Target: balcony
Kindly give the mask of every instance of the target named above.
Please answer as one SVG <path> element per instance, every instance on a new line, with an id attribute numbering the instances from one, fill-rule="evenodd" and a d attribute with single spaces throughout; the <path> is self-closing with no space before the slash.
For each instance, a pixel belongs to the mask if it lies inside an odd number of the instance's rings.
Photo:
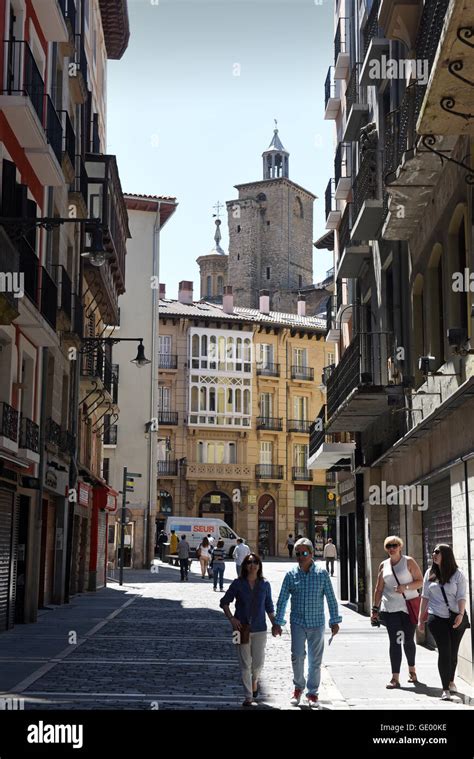
<path id="1" fill-rule="evenodd" d="M 71 120 L 67 111 L 59 111 L 58 113 L 61 119 L 63 136 L 62 155 L 62 167 L 65 178 L 68 183 L 72 183 L 75 178 L 76 150 L 76 135 Z"/>
<path id="2" fill-rule="evenodd" d="M 345 95 L 346 103 L 346 117 L 343 134 L 343 142 L 357 141 L 360 129 L 367 119 L 369 112 L 369 106 L 364 102 L 364 95 L 359 83 L 361 63 L 356 63 L 353 68 L 350 76 Z"/>
<path id="3" fill-rule="evenodd" d="M 346 79 L 349 70 L 350 60 L 349 42 L 350 42 L 350 18 L 340 18 L 337 25 L 334 43 L 335 55 L 334 79 Z"/>
<path id="4" fill-rule="evenodd" d="M 314 369 L 308 366 L 293 365 L 291 368 L 291 379 L 297 381 L 314 381 Z"/>
<path id="5" fill-rule="evenodd" d="M 253 466 L 244 464 L 230 464 L 222 463 L 218 464 L 212 463 L 188 463 L 186 470 L 186 478 L 189 480 L 207 480 L 249 482 L 254 480 Z"/>
<path id="6" fill-rule="evenodd" d="M 159 354 L 159 370 L 176 370 L 178 366 L 178 356 L 170 354 Z"/>
<path id="7" fill-rule="evenodd" d="M 177 460 L 170 460 L 166 461 L 157 461 L 157 475 L 159 478 L 168 477 L 178 477 L 178 464 Z"/>
<path id="8" fill-rule="evenodd" d="M 267 481 L 276 480 L 283 480 L 283 472 L 284 468 L 282 465 L 260 464 L 255 466 L 255 476 L 257 480 L 263 480 Z"/>
<path id="9" fill-rule="evenodd" d="M 342 469 L 350 468 L 352 460 L 352 455 L 355 449 L 355 443 L 351 441 L 349 442 L 342 442 L 341 438 L 346 436 L 340 435 L 327 435 L 325 431 L 325 412 L 326 408 L 324 405 L 319 413 L 315 422 L 311 425 L 309 455 L 307 466 L 311 469 L 326 470 L 335 467 Z"/>
<path id="10" fill-rule="evenodd" d="M 358 276 L 364 260 L 369 258 L 371 254 L 371 247 L 352 237 L 352 226 L 355 213 L 353 207 L 353 203 L 347 203 L 343 213 L 338 232 L 338 241 L 339 259 L 337 264 L 336 279 L 345 278 L 355 278 Z"/>
<path id="11" fill-rule="evenodd" d="M 326 230 L 335 230 L 338 228 L 341 218 L 341 212 L 335 208 L 336 204 L 335 197 L 335 180 L 330 179 L 326 188 L 325 195 Z"/>
<path id="12" fill-rule="evenodd" d="M 68 200 L 69 204 L 75 206 L 75 213 L 77 218 L 84 219 L 88 218 L 88 181 L 87 174 L 84 162 L 80 155 L 75 155 L 75 175 L 70 184 Z"/>
<path id="13" fill-rule="evenodd" d="M 258 430 L 264 430 L 283 431 L 283 419 L 270 417 L 261 416 L 257 418 L 256 424 Z"/>
<path id="14" fill-rule="evenodd" d="M 0 402 L 0 447 L 14 453 L 18 452 L 19 422 L 19 413 L 15 409 L 5 402 Z"/>
<path id="15" fill-rule="evenodd" d="M 108 393 L 108 402 L 112 401 L 112 365 L 103 348 L 99 345 L 83 355 L 82 360 L 81 375 L 86 381 L 85 385 L 92 385 L 91 389 L 95 386 L 97 390 L 102 390 Z"/>
<path id="16" fill-rule="evenodd" d="M 11 287 L 6 287 L 0 291 L 0 324 L 5 325 L 11 324 L 19 315 L 19 298 L 15 296 L 15 289 L 19 295 L 19 290 L 13 286 L 20 284 L 20 280 L 18 279 L 20 267 L 20 259 L 18 251 L 2 227 L 0 227 L 0 270 L 5 276 L 7 282 L 7 276 L 11 275 Z"/>
<path id="17" fill-rule="evenodd" d="M 21 238 L 17 244 L 20 256 L 19 268 L 24 278 L 24 290 L 26 297 L 19 299 L 19 315 L 15 322 L 20 327 L 27 337 L 37 345 L 50 346 L 57 344 L 57 337 L 55 332 L 57 312 L 57 286 L 45 268 L 40 266 L 39 260 L 34 250 L 25 238 Z"/>
<path id="18" fill-rule="evenodd" d="M 335 188 L 334 197 L 338 200 L 348 201 L 352 190 L 351 150 L 351 144 L 339 142 L 336 152 L 334 164 L 335 172 L 334 177 Z"/>
<path id="19" fill-rule="evenodd" d="M 382 238 L 393 240 L 409 240 L 418 227 L 443 168 L 440 157 L 427 148 L 416 131 L 416 125 L 424 95 L 425 88 L 416 83 L 407 88 L 399 107 L 386 116 L 383 171 L 388 199 L 388 211 L 382 231 Z M 458 136 L 433 136 L 433 146 L 444 158 L 449 158 Z"/>
<path id="20" fill-rule="evenodd" d="M 65 182 L 61 166 L 62 164 L 62 154 L 63 134 L 61 120 L 49 95 L 44 96 L 43 111 L 43 119 L 44 127 L 47 143 L 43 144 L 41 148 L 26 148 L 26 156 L 40 182 L 46 186 L 62 186 Z"/>
<path id="21" fill-rule="evenodd" d="M 362 432 L 376 420 L 387 409 L 388 403 L 387 394 L 389 361 L 393 353 L 393 335 L 389 333 L 357 333 L 329 378 L 327 386 L 327 424 L 325 429 L 329 432 Z"/>
<path id="22" fill-rule="evenodd" d="M 21 415 L 20 420 L 19 445 L 18 454 L 32 463 L 39 463 L 40 458 L 39 453 L 39 426 L 29 419 Z"/>
<path id="23" fill-rule="evenodd" d="M 280 364 L 269 363 L 263 362 L 257 362 L 256 370 L 257 376 L 266 377 L 280 377 Z"/>
<path id="24" fill-rule="evenodd" d="M 380 26 L 384 31 L 384 34 L 387 39 L 403 42 L 408 50 L 414 50 L 416 34 L 418 27 L 422 4 L 417 0 L 380 0 L 378 22 Z"/>
<path id="25" fill-rule="evenodd" d="M 61 430 L 59 440 L 59 449 L 60 453 L 66 456 L 73 456 L 75 449 L 75 438 L 69 431 L 65 430 Z"/>
<path id="26" fill-rule="evenodd" d="M 335 120 L 340 110 L 341 102 L 340 98 L 336 93 L 336 84 L 333 77 L 333 67 L 331 66 L 328 70 L 327 76 L 325 82 L 325 112 L 324 116 L 325 120 Z"/>
<path id="27" fill-rule="evenodd" d="M 340 326 L 336 320 L 336 315 L 337 311 L 335 298 L 333 294 L 329 299 L 327 304 L 326 319 L 327 329 L 326 338 L 326 342 L 338 342 L 340 339 Z"/>
<path id="28" fill-rule="evenodd" d="M 68 41 L 69 37 L 69 31 L 66 22 L 66 4 L 65 0 L 31 0 L 36 15 L 41 26 L 42 31 L 45 38 L 48 42 L 58 42 L 63 43 Z"/>
<path id="29" fill-rule="evenodd" d="M 474 62 L 472 38 L 474 25 L 474 15 L 472 3 L 452 0 L 428 0 L 423 9 L 416 45 L 417 57 L 428 60 L 430 73 L 430 77 L 425 89 L 416 130 L 421 134 L 450 135 L 473 135 L 474 101 L 473 93 L 474 71 Z"/>
<path id="30" fill-rule="evenodd" d="M 118 403 L 119 378 L 120 368 L 118 364 L 112 364 L 112 391 L 111 393 L 113 402 L 116 406 Z"/>
<path id="31" fill-rule="evenodd" d="M 55 422 L 52 418 L 48 418 L 46 422 L 45 429 L 45 444 L 56 447 L 59 451 L 61 443 L 61 428 L 59 424 Z"/>
<path id="32" fill-rule="evenodd" d="M 311 423 L 307 420 L 297 419 L 287 420 L 287 426 L 288 432 L 295 432 L 299 433 L 308 434 L 310 430 Z"/>
<path id="33" fill-rule="evenodd" d="M 159 409 L 158 412 L 158 421 L 159 425 L 170 426 L 176 426 L 178 423 L 178 412 L 171 411 Z"/>
<path id="34" fill-rule="evenodd" d="M 118 425 L 115 424 L 111 426 L 105 427 L 103 435 L 103 445 L 112 446 L 116 446 L 118 438 Z"/>
<path id="35" fill-rule="evenodd" d="M 364 58 L 360 73 L 360 84 L 364 86 L 373 86 L 385 78 L 377 74 L 377 64 L 381 62 L 383 56 L 389 57 L 389 41 L 385 37 L 378 18 L 379 12 L 380 0 L 373 0 L 366 24 L 363 29 L 364 53 Z"/>
<path id="36" fill-rule="evenodd" d="M 72 63 L 69 68 L 69 84 L 71 96 L 73 100 L 76 104 L 81 105 L 86 102 L 88 94 L 88 70 L 86 54 L 82 35 L 76 33 L 75 38 L 75 44 L 74 57 Z"/>
<path id="37" fill-rule="evenodd" d="M 59 0 L 60 4 L 65 20 L 68 33 L 68 38 L 66 42 L 61 43 L 60 47 L 62 54 L 66 57 L 73 57 L 75 52 L 75 39 L 77 23 L 77 13 L 75 4 L 76 0 Z"/>
<path id="38" fill-rule="evenodd" d="M 313 478 L 312 473 L 307 467 L 295 467 L 295 465 L 292 469 L 292 481 L 309 481 L 311 482 Z"/>
<path id="39" fill-rule="evenodd" d="M 100 155 L 89 153 L 86 157 L 85 165 L 88 179 L 88 205 L 91 218 L 100 218 L 103 231 L 103 245 L 110 254 L 110 260 L 98 269 L 94 267 L 85 259 L 85 275 L 94 296 L 100 297 L 99 292 L 105 294 L 103 320 L 109 325 L 116 325 L 118 318 L 118 297 L 125 292 L 125 268 L 126 240 L 130 238 L 128 223 L 128 214 L 123 195 L 115 155 Z M 92 250 L 92 239 L 86 241 L 85 252 Z"/>
<path id="40" fill-rule="evenodd" d="M 382 166 L 382 150 L 370 148 L 361 152 L 361 163 L 354 182 L 353 193 L 353 205 L 354 221 L 351 233 L 357 240 L 373 240 L 378 239 L 380 230 L 385 214 L 383 195 Z"/>

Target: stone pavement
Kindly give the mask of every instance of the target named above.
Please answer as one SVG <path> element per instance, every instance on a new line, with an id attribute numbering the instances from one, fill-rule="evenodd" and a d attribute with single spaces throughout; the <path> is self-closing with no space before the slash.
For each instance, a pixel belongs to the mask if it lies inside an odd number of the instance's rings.
<path id="1" fill-rule="evenodd" d="M 202 580 L 194 562 L 188 583 L 179 583 L 179 569 L 159 563 L 158 572 L 130 570 L 124 573 L 125 584 L 121 587 L 114 581 L 96 593 L 73 597 L 70 604 L 41 612 L 37 624 L 16 627 L 0 636 L 0 707 L 2 698 L 18 698 L 25 709 L 135 709 L 139 710 L 220 709 L 240 709 L 242 691 L 230 626 L 219 607 L 220 593 L 214 593 L 210 580 Z M 416 687 L 407 683 L 407 666 L 402 664 L 401 690 L 387 691 L 384 686 L 390 678 L 387 635 L 384 628 L 372 628 L 368 619 L 342 605 L 343 622 L 340 633 L 325 650 L 320 699 L 322 709 L 451 710 L 469 709 L 469 699 L 474 693 L 458 679 L 459 696 L 452 702 L 441 702 L 436 653 L 421 647 L 417 648 L 417 668 L 421 684 Z M 286 628 L 281 638 L 268 637 L 266 662 L 261 683 L 260 709 L 293 709 L 287 704 L 293 688 L 290 655 L 290 636 Z M 265 574 L 271 583 L 275 603 L 285 573 L 291 564 L 288 560 L 265 561 Z M 236 574 L 233 563 L 226 566 L 226 587 Z"/>

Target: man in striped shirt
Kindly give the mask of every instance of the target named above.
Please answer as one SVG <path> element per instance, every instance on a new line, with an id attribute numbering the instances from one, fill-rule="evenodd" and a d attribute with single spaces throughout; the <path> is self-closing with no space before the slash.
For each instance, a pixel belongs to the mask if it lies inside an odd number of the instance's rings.
<path id="1" fill-rule="evenodd" d="M 313 546 L 310 540 L 303 538 L 295 543 L 295 556 L 299 565 L 286 573 L 277 604 L 276 618 L 271 630 L 274 636 L 281 635 L 282 625 L 286 624 L 285 613 L 288 601 L 291 595 L 291 613 L 290 617 L 292 662 L 294 678 L 294 693 L 290 703 L 298 706 L 305 686 L 304 663 L 306 652 L 306 641 L 308 646 L 307 705 L 311 708 L 318 708 L 318 695 L 321 673 L 321 665 L 324 647 L 324 629 L 325 625 L 324 596 L 327 601 L 330 615 L 329 622 L 333 636 L 337 634 L 342 617 L 340 616 L 337 602 L 328 572 L 316 565 L 313 559 Z"/>

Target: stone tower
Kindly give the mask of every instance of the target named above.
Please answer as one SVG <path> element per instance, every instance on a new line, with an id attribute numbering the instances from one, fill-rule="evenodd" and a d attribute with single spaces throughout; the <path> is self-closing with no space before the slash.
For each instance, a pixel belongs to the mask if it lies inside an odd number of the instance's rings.
<path id="1" fill-rule="evenodd" d="M 228 282 L 232 284 L 235 304 L 239 306 L 258 308 L 260 289 L 269 290 L 271 307 L 273 294 L 277 291 L 287 290 L 292 291 L 311 286 L 313 282 L 313 204 L 316 196 L 289 179 L 289 153 L 285 150 L 275 127 L 272 140 L 268 148 L 263 154 L 263 180 L 235 186 L 239 194 L 238 199 L 227 202 L 229 235 Z"/>
<path id="2" fill-rule="evenodd" d="M 197 263 L 200 268 L 200 298 L 215 303 L 223 303 L 224 286 L 227 285 L 228 273 L 228 257 L 220 246 L 220 242 L 222 237 L 220 229 L 221 222 L 220 218 L 215 219 L 216 230 L 214 238 L 215 242 L 215 247 L 208 253 L 197 258 Z M 219 208 L 220 204 L 217 205 L 217 216 L 219 217 Z"/>

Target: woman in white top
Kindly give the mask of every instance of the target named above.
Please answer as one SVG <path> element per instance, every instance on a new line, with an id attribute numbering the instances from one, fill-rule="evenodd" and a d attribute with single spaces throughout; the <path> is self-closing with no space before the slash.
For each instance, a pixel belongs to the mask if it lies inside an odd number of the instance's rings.
<path id="1" fill-rule="evenodd" d="M 211 546 L 207 537 L 205 537 L 201 543 L 198 549 L 199 553 L 199 557 L 201 568 L 202 579 L 205 579 L 206 575 L 206 571 L 210 560 L 210 552 Z"/>
<path id="2" fill-rule="evenodd" d="M 434 548 L 432 566 L 425 573 L 419 617 L 419 628 L 422 632 L 425 626 L 423 618 L 428 608 L 428 627 L 436 642 L 438 650 L 438 667 L 443 687 L 442 700 L 451 700 L 450 692 L 457 690 L 454 682 L 459 646 L 463 635 L 468 625 L 464 615 L 466 603 L 466 578 L 457 566 L 453 552 L 450 546 L 446 544 L 439 544 Z"/>
<path id="3" fill-rule="evenodd" d="M 399 536 L 388 536 L 384 542 L 384 548 L 390 558 L 380 563 L 372 610 L 372 620 L 377 624 L 379 619 L 386 625 L 390 642 L 389 650 L 392 672 L 392 680 L 386 685 L 388 689 L 400 688 L 399 676 L 402 659 L 401 637 L 409 668 L 409 682 L 416 683 L 417 679 L 415 666 L 416 646 L 414 639 L 416 625 L 410 621 L 406 601 L 418 597 L 417 591 L 423 584 L 423 578 L 421 570 L 416 561 L 410 557 L 402 554 L 403 542 Z"/>

